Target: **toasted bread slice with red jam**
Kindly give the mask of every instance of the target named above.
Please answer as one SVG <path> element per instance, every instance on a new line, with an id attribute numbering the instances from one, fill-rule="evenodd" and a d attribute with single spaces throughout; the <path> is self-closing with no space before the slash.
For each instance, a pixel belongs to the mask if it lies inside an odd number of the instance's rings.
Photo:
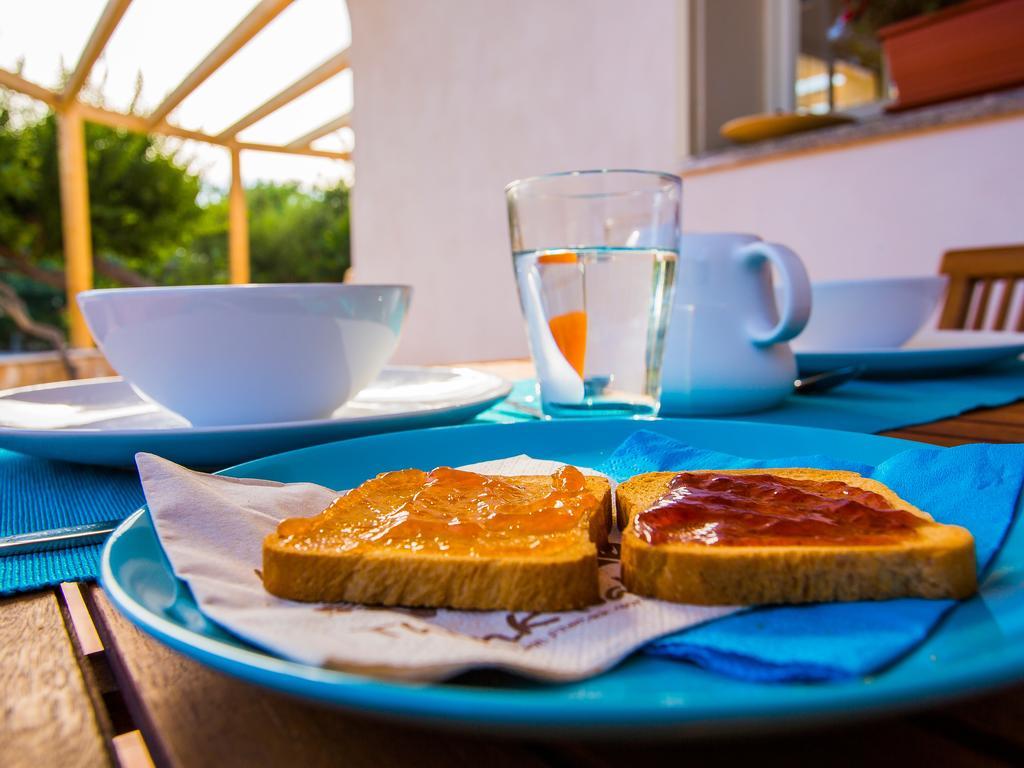
<path id="1" fill-rule="evenodd" d="M 619 484 L 616 497 L 620 525 L 625 526 L 622 541 L 622 579 L 627 590 L 637 594 L 681 603 L 727 605 L 872 600 L 906 597 L 963 599 L 977 590 L 973 537 L 965 528 L 937 523 L 927 514 L 904 501 L 883 484 L 851 472 L 810 469 L 759 469 L 646 473 Z"/>

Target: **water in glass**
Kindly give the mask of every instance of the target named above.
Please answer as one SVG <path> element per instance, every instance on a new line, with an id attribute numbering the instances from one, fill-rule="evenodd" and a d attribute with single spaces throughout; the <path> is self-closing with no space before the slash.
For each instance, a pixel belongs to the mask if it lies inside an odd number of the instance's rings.
<path id="1" fill-rule="evenodd" d="M 514 252 L 514 260 L 521 304 L 526 318 L 532 355 L 538 369 L 544 413 L 549 416 L 593 415 L 597 411 L 607 411 L 609 415 L 644 415 L 657 413 L 661 373 L 662 349 L 671 303 L 677 252 L 655 248 L 595 247 L 588 248 Z"/>

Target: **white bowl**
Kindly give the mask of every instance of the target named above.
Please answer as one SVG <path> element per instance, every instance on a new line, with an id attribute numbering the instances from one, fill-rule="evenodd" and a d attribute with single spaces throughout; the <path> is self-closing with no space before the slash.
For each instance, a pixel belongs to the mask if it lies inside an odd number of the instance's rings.
<path id="1" fill-rule="evenodd" d="M 89 290 L 77 297 L 90 330 L 110 364 L 145 397 L 201 426 L 285 422 L 325 418 L 371 382 L 394 352 L 411 296 L 410 286 L 320 284 L 197 286 Z"/>
<path id="2" fill-rule="evenodd" d="M 897 348 L 914 335 L 933 314 L 944 292 L 947 279 L 942 276 L 890 278 L 821 282 L 812 284 L 812 307 L 810 319 L 805 329 L 791 344 L 795 351 L 842 351 Z"/>

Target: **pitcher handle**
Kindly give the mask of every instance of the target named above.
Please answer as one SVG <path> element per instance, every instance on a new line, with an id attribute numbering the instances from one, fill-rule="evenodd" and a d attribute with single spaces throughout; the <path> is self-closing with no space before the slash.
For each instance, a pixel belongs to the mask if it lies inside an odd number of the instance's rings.
<path id="1" fill-rule="evenodd" d="M 808 321 L 811 309 L 811 288 L 808 275 L 802 262 L 795 252 L 780 244 L 761 242 L 754 242 L 741 249 L 740 258 L 751 267 L 765 260 L 771 262 L 778 270 L 784 289 L 779 322 L 767 332 L 754 332 L 750 334 L 751 341 L 758 346 L 769 346 L 773 344 L 788 341 L 801 333 Z M 771 297 L 774 301 L 774 292 Z"/>

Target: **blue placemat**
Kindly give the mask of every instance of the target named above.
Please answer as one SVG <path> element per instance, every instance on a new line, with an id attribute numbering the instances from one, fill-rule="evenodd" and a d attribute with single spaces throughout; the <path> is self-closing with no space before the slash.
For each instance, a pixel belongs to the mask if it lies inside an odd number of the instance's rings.
<path id="1" fill-rule="evenodd" d="M 881 602 L 838 603 L 758 609 L 736 614 L 654 642 L 646 648 L 647 653 L 695 662 L 712 670 L 743 679 L 767 682 L 837 680 L 874 673 L 900 658 L 922 641 L 955 602 L 950 600 L 899 599 Z M 985 570 L 1000 547 L 1013 518 L 1024 475 L 1024 445 L 968 445 L 955 448 L 923 448 L 904 451 L 874 468 L 819 455 L 762 460 L 752 460 L 691 447 L 652 432 L 640 431 L 626 440 L 600 469 L 620 481 L 638 473 L 669 470 L 800 466 L 856 471 L 885 483 L 904 499 L 930 513 L 937 521 L 967 527 L 974 536 L 979 573 Z"/>
<path id="2" fill-rule="evenodd" d="M 872 433 L 953 417 L 976 408 L 1006 405 L 1024 397 L 1024 363 L 1016 362 L 977 373 L 941 379 L 877 380 L 854 380 L 822 394 L 791 396 L 779 408 L 743 418 L 752 421 L 838 429 L 848 431 Z"/>
<path id="3" fill-rule="evenodd" d="M 952 417 L 979 407 L 993 407 L 1008 404 L 1024 397 L 1024 363 L 1015 362 L 976 373 L 942 379 L 878 380 L 854 380 L 822 394 L 791 396 L 778 408 L 759 413 L 722 417 L 747 421 L 817 427 L 867 433 L 873 433 Z M 478 419 L 493 422 L 528 420 L 533 417 L 515 407 L 538 408 L 533 380 L 517 382 L 508 400 L 483 413 Z"/>
<path id="4" fill-rule="evenodd" d="M 67 463 L 47 461 L 0 449 L 0 535 L 10 535 L 124 517 L 142 505 L 144 499 L 136 472 L 101 469 Z M 0 594 L 30 590 L 68 580 L 93 579 L 98 572 L 100 544 L 54 551 L 0 557 Z"/>

